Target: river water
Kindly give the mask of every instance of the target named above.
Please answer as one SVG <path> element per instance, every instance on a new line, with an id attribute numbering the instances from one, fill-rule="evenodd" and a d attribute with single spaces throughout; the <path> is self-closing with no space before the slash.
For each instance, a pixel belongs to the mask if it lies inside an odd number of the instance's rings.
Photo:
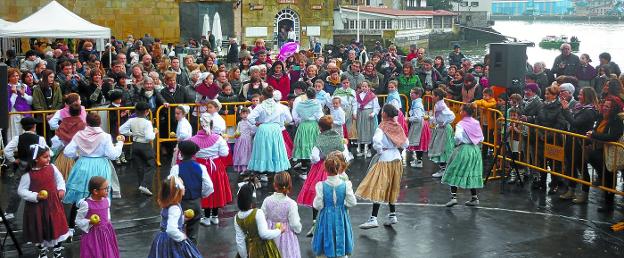
<path id="1" fill-rule="evenodd" d="M 525 40 L 534 42 L 536 46 L 527 48 L 528 61 L 532 64 L 538 61 L 544 61 L 548 67 L 552 66 L 554 60 L 560 53 L 558 49 L 542 49 L 538 45 L 543 37 L 549 35 L 554 35 L 558 36 L 565 35 L 569 37 L 576 36 L 581 41 L 579 51 L 574 53 L 578 55 L 585 53 L 589 54 L 593 62 L 591 64 L 595 66 L 599 64 L 598 55 L 603 52 L 607 52 L 611 54 L 613 61 L 620 64 L 624 64 L 624 22 L 612 21 L 607 22 L 603 21 L 598 22 L 578 21 L 503 21 L 497 20 L 492 28 L 504 35 L 518 38 L 518 40 Z M 477 60 L 483 60 L 482 58 L 487 52 L 487 47 L 482 44 L 476 45 L 471 44 L 463 47 L 463 51 L 470 59 Z M 440 54 L 446 57 L 449 51 L 432 51 L 432 54 Z"/>

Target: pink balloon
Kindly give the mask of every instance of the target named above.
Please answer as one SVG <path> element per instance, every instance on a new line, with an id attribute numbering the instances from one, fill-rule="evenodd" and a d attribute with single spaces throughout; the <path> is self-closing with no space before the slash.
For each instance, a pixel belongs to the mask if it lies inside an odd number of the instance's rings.
<path id="1" fill-rule="evenodd" d="M 293 55 L 297 52 L 299 47 L 298 42 L 289 42 L 287 43 L 286 43 L 281 47 L 280 52 L 278 58 L 280 60 L 283 62 L 286 61 L 287 58 Z"/>

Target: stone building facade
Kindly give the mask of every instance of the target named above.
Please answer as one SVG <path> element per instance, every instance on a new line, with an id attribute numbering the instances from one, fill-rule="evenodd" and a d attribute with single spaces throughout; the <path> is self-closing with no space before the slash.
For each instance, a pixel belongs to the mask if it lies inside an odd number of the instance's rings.
<path id="1" fill-rule="evenodd" d="M 150 33 L 152 36 L 160 38 L 164 42 L 176 42 L 180 40 L 179 11 L 179 4 L 177 0 L 99 0 L 95 1 L 89 0 L 56 0 L 63 6 L 85 19 L 93 23 L 111 28 L 112 34 L 120 39 L 125 39 L 130 33 L 139 39 L 145 33 Z M 50 0 L 2 0 L 2 8 L 0 8 L 0 17 L 6 20 L 14 21 L 18 21 L 25 18 L 50 2 Z"/>
<path id="2" fill-rule="evenodd" d="M 316 0 L 248 0 L 243 2 L 241 6 L 242 14 L 242 20 L 241 25 L 243 42 L 252 43 L 255 39 L 260 38 L 267 39 L 266 45 L 271 48 L 277 49 L 283 43 L 288 41 L 289 35 L 299 42 L 303 48 L 309 48 L 311 40 L 317 39 L 324 44 L 332 42 L 333 34 L 333 19 L 334 1 Z"/>

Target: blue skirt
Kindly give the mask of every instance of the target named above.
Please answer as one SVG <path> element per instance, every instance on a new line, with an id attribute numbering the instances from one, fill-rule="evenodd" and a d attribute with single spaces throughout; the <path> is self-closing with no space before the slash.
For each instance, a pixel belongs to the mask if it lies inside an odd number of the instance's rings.
<path id="1" fill-rule="evenodd" d="M 324 255 L 327 257 L 338 257 L 352 254 L 354 245 L 350 217 L 345 206 L 341 204 L 341 206 L 323 208 L 319 213 L 312 242 L 312 249 L 315 255 L 318 256 Z"/>
<path id="2" fill-rule="evenodd" d="M 193 244 L 187 239 L 180 242 L 176 242 L 168 236 L 166 232 L 158 232 L 152 244 L 148 258 L 201 258 L 202 256 L 197 247 Z"/>
<path id="3" fill-rule="evenodd" d="M 247 166 L 248 170 L 260 172 L 271 172 L 275 173 L 284 171 L 290 169 L 290 164 L 281 130 L 280 125 L 276 123 L 266 123 L 259 126 L 254 138 L 251 158 Z"/>
<path id="4" fill-rule="evenodd" d="M 114 169 L 109 161 L 107 157 L 80 157 L 72 168 L 66 184 L 66 193 L 62 203 L 69 204 L 77 203 L 80 200 L 89 196 L 88 185 L 89 180 L 94 176 L 99 176 L 104 177 L 107 181 L 111 182 L 111 171 Z"/>

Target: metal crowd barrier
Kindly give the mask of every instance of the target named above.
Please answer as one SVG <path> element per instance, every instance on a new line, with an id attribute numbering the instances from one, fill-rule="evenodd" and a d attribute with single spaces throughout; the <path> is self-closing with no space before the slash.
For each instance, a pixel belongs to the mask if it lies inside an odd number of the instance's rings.
<path id="1" fill-rule="evenodd" d="M 101 127 L 103 130 L 109 133 L 114 129 L 118 129 L 121 125 L 123 121 L 127 120 L 133 113 L 134 107 L 125 107 L 105 108 L 90 108 L 84 111 L 91 112 L 98 112 L 102 120 Z M 53 130 L 49 130 L 48 123 L 48 116 L 54 115 L 58 110 L 44 110 L 42 111 L 35 111 L 13 112 L 9 112 L 9 116 L 11 121 L 13 121 L 12 117 L 15 116 L 31 115 L 37 120 L 41 121 L 41 128 L 38 128 L 38 132 L 41 132 L 43 137 L 46 139 L 51 139 L 54 134 Z M 120 118 L 122 113 L 127 113 L 123 119 L 117 119 L 116 125 L 112 125 L 110 119 L 109 112 L 116 112 L 117 117 Z M 126 137 L 125 146 L 132 143 L 131 137 Z M 153 114 L 150 112 L 149 116 L 151 121 L 153 121 Z M 51 135 L 47 134 L 51 133 Z"/>
<path id="2" fill-rule="evenodd" d="M 508 120 L 508 125 L 513 125 L 519 128 L 518 132 L 512 130 L 508 131 L 509 143 L 518 146 L 519 153 L 515 155 L 515 164 L 542 173 L 549 173 L 554 176 L 605 191 L 624 196 L 624 192 L 617 190 L 618 171 L 624 169 L 624 145 L 618 142 L 603 142 L 591 139 L 586 136 L 565 131 L 541 126 L 521 121 Z M 599 168 L 588 169 L 588 160 L 596 155 L 603 155 L 604 159 Z M 501 160 L 506 158 L 508 166 L 513 166 L 510 153 L 501 152 L 496 158 Z M 497 124 L 504 127 L 504 118 L 499 118 Z M 505 168 L 499 167 L 495 169 L 509 171 L 510 167 Z"/>

